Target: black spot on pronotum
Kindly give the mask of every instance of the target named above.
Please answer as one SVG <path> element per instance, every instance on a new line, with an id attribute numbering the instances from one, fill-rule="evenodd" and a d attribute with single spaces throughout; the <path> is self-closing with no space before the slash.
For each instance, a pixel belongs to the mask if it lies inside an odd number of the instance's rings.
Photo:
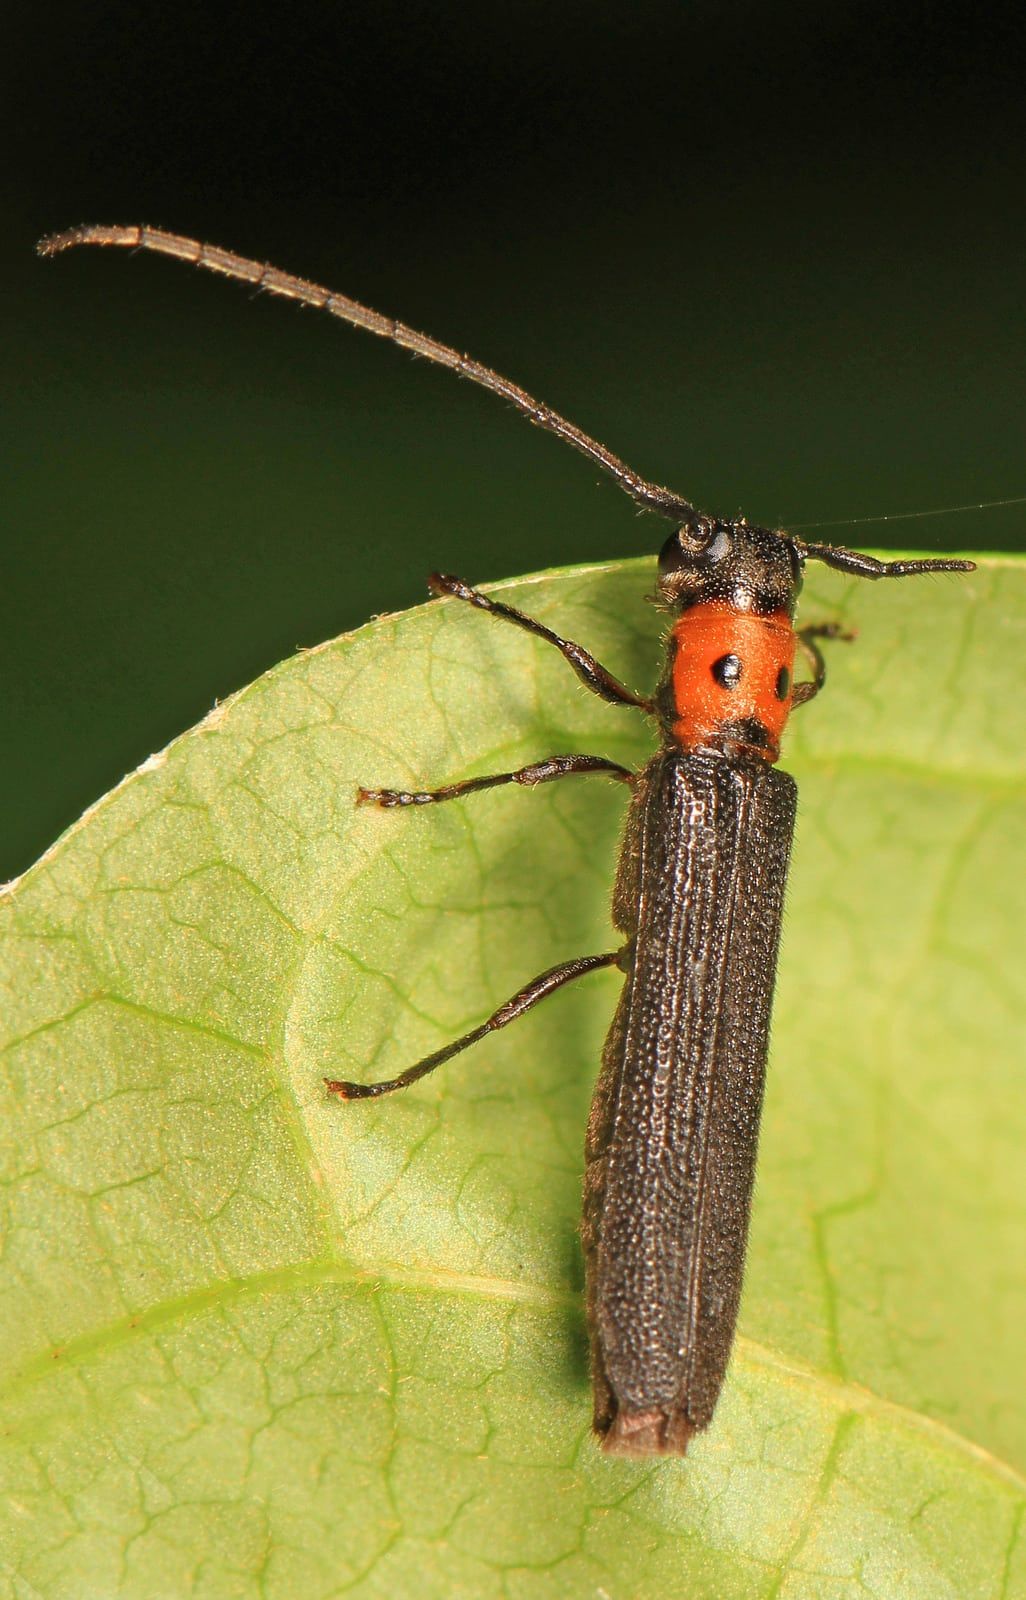
<path id="1" fill-rule="evenodd" d="M 711 670 L 714 680 L 725 689 L 732 690 L 736 688 L 742 676 L 743 670 L 743 665 L 741 660 L 736 654 L 728 653 L 717 659 L 712 665 Z"/>
<path id="2" fill-rule="evenodd" d="M 788 698 L 791 686 L 791 675 L 787 666 L 781 666 L 777 675 L 775 689 L 777 699 L 782 702 Z"/>
<path id="3" fill-rule="evenodd" d="M 727 720 L 719 724 L 718 735 L 725 739 L 745 744 L 757 749 L 768 749 L 771 744 L 770 736 L 766 728 L 756 716 Z"/>

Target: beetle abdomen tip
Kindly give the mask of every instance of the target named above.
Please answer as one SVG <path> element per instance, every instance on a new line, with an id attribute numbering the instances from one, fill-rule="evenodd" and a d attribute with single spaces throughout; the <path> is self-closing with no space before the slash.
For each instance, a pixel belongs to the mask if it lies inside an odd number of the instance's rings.
<path id="1" fill-rule="evenodd" d="M 696 1428 L 681 1411 L 668 1412 L 659 1409 L 633 1413 L 617 1412 L 600 1438 L 603 1450 L 610 1454 L 635 1457 L 647 1457 L 659 1455 L 684 1456 Z"/>

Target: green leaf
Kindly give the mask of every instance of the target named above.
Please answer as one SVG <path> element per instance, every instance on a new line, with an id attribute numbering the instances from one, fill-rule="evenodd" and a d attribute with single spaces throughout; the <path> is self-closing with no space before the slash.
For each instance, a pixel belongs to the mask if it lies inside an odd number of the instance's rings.
<path id="1" fill-rule="evenodd" d="M 600 972 L 394 1100 L 340 1105 L 325 1098 L 322 1075 L 381 1078 L 452 1038 L 549 963 L 609 948 L 608 897 L 625 795 L 601 779 L 490 793 L 411 815 L 353 809 L 355 785 L 429 786 L 576 749 L 638 763 L 652 741 L 643 719 L 585 694 L 553 650 L 456 603 L 431 604 L 293 658 L 251 685 L 105 798 L 5 895 L 2 1200 L 0 1596 L 53 1600 L 356 1596 L 845 1600 L 849 1596 L 1008 1600 L 1026 1594 L 1026 1233 L 1023 936 L 1026 568 L 992 559 L 973 576 L 860 586 L 828 574 L 809 582 L 802 615 L 855 622 L 859 642 L 831 647 L 829 693 L 796 716 L 784 759 L 802 789 L 741 1331 L 715 1423 L 683 1463 L 606 1460 L 591 1441 L 576 1235 L 585 1111 L 619 979 Z M 645 688 L 659 671 L 659 616 L 644 601 L 650 561 L 524 578 L 501 591 Z"/>

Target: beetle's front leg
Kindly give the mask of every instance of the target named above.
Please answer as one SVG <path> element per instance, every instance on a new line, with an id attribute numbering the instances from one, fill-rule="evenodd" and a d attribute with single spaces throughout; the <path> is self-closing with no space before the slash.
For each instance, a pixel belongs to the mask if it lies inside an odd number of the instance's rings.
<path id="1" fill-rule="evenodd" d="M 856 637 L 854 631 L 845 629 L 841 623 L 809 624 L 795 631 L 798 643 L 813 673 L 812 679 L 795 685 L 792 700 L 792 708 L 805 704 L 817 695 L 823 687 L 826 679 L 826 661 L 815 640 L 824 639 L 851 641 Z"/>

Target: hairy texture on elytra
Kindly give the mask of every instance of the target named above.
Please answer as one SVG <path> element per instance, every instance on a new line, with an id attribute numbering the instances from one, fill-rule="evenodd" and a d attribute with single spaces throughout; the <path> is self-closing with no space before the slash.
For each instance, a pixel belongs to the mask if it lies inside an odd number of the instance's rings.
<path id="1" fill-rule="evenodd" d="M 782 903 L 794 821 L 796 789 L 792 779 L 761 761 L 729 762 L 719 755 L 663 751 L 645 769 L 629 816 L 614 899 L 614 918 L 630 942 L 629 974 L 606 1045 L 588 1131 L 584 1232 L 597 1427 L 608 1449 L 640 1454 L 683 1452 L 691 1435 L 710 1421 L 729 1358 L 742 1282 Z"/>

